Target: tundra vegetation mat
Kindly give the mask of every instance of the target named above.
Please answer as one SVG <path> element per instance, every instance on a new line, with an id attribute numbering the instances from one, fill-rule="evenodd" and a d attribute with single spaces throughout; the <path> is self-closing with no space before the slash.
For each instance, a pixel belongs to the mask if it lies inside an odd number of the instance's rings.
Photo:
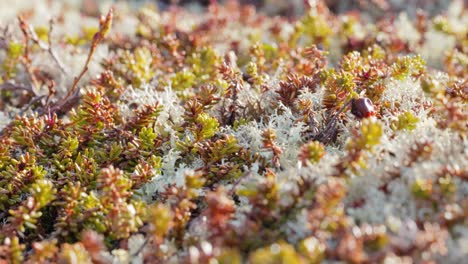
<path id="1" fill-rule="evenodd" d="M 414 16 L 391 12 L 374 20 L 357 11 L 335 14 L 323 1 L 307 1 L 302 16 L 273 16 L 233 1 L 197 9 L 173 6 L 163 10 L 147 4 L 135 9 L 122 4 L 81 8 L 58 1 L 26 1 L 26 9 L 15 11 L 13 2 L 1 5 L 0 41 L 0 263 L 338 263 L 462 263 L 468 257 L 468 142 L 467 138 L 468 12 L 462 1 L 456 1 L 436 15 L 419 9 Z"/>

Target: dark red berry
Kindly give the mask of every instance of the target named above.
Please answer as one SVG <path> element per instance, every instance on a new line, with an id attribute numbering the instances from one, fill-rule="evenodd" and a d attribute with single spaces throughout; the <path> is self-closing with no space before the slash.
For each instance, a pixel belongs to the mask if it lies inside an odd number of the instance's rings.
<path id="1" fill-rule="evenodd" d="M 351 113 L 360 119 L 369 117 L 375 115 L 375 112 L 374 107 L 372 101 L 368 98 L 361 98 L 357 99 L 353 99 L 352 102 L 351 109 Z"/>

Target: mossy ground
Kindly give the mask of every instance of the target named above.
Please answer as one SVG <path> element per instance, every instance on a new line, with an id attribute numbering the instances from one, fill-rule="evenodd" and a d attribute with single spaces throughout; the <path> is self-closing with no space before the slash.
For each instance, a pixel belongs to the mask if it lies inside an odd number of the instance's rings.
<path id="1" fill-rule="evenodd" d="M 371 12 L 363 6 L 361 11 L 334 13 L 342 8 L 334 1 L 294 1 L 286 16 L 271 15 L 285 12 L 281 2 L 268 1 L 259 9 L 233 1 L 201 7 L 143 5 L 137 9 L 121 3 L 79 6 L 46 0 L 22 3 L 0 10 L 0 263 L 313 263 L 342 261 L 352 263 L 460 263 L 467 258 L 468 166 L 467 113 L 468 75 L 468 11 L 462 1 L 453 1 L 447 10 L 433 11 L 431 1 L 426 1 L 419 12 L 399 13 L 394 1 L 361 1 L 377 6 L 388 13 Z"/>

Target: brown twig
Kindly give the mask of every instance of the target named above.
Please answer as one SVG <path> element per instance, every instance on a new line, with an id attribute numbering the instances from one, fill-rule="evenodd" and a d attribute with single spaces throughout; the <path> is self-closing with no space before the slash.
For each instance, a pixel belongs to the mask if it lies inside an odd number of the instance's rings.
<path id="1" fill-rule="evenodd" d="M 52 19 L 51 18 L 49 22 L 48 41 L 48 51 L 50 55 L 54 60 L 64 74 L 68 74 L 68 71 L 63 64 L 58 58 L 56 54 L 53 49 L 52 42 L 52 33 L 54 24 L 54 20 Z"/>
<path id="2" fill-rule="evenodd" d="M 34 74 L 34 71 L 31 65 L 30 50 L 30 45 L 31 35 L 28 30 L 29 26 L 25 20 L 20 16 L 18 16 L 19 24 L 24 37 L 24 43 L 25 47 L 24 54 L 23 54 L 21 62 L 25 69 L 31 81 L 31 83 L 32 89 L 37 91 L 37 87 L 39 86 L 38 80 L 36 78 Z"/>
<path id="3" fill-rule="evenodd" d="M 48 42 L 49 43 L 44 43 L 44 42 L 40 40 L 32 26 L 30 25 L 20 16 L 18 18 L 20 22 L 20 26 L 26 38 L 31 40 L 36 44 L 43 50 L 48 52 L 59 68 L 64 74 L 68 74 L 68 72 L 63 64 L 58 57 L 53 49 L 52 44 L 52 35 L 53 27 L 54 23 L 52 19 L 49 21 Z"/>
<path id="4" fill-rule="evenodd" d="M 336 113 L 332 114 L 325 127 L 319 134 L 314 137 L 314 140 L 317 140 L 325 144 L 329 142 L 330 138 L 334 133 L 337 120 L 337 117 L 350 105 L 352 100 L 349 100 L 343 105 L 341 109 L 339 109 Z"/>
<path id="5" fill-rule="evenodd" d="M 47 96 L 44 95 L 38 95 L 40 96 L 35 96 L 35 97 L 31 99 L 29 103 L 21 109 L 20 114 L 21 115 L 25 113 L 23 112 L 25 112 L 33 105 L 44 98 L 45 97 Z"/>
<path id="6" fill-rule="evenodd" d="M 100 29 L 94 36 L 92 42 L 91 47 L 88 54 L 87 59 L 83 68 L 79 75 L 75 78 L 73 84 L 71 88 L 66 95 L 63 100 L 65 103 L 69 98 L 70 96 L 74 94 L 77 88 L 79 82 L 84 75 L 87 71 L 92 58 L 99 43 L 103 40 L 105 36 L 109 31 L 111 26 L 113 15 L 113 9 L 111 8 L 106 16 L 100 18 Z"/>
<path id="7" fill-rule="evenodd" d="M 149 238 L 146 238 L 144 242 L 142 244 L 137 250 L 137 251 L 132 254 L 131 257 L 134 258 L 138 256 L 143 250 L 145 247 L 149 242 Z"/>
<path id="8" fill-rule="evenodd" d="M 8 25 L 4 26 L 6 27 L 1 27 L 0 30 L 2 33 L 2 35 L 0 37 L 0 49 L 6 49 L 8 45 L 7 44 L 7 39 L 11 39 L 11 27 Z"/>
<path id="9" fill-rule="evenodd" d="M 6 83 L 0 84 L 0 90 L 11 91 L 20 90 L 25 91 L 34 96 L 36 96 L 36 94 L 32 88 L 20 85 L 15 84 L 8 82 L 4 82 Z"/>

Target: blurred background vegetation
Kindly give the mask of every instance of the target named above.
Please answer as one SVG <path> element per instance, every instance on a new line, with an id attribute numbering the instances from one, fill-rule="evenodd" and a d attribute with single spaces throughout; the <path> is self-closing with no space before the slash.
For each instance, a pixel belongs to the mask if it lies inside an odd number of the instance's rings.
<path id="1" fill-rule="evenodd" d="M 365 11 L 368 18 L 375 19 L 384 16 L 402 12 L 406 12 L 411 16 L 415 16 L 418 10 L 421 9 L 431 14 L 437 14 L 442 10 L 446 10 L 453 0 L 344 0 L 323 0 L 331 10 L 337 13 L 343 13 L 353 11 Z M 309 2 L 315 2 L 319 0 L 237 0 L 243 4 L 249 4 L 254 5 L 262 12 L 272 15 L 299 16 L 306 10 L 304 7 Z M 137 7 L 149 3 L 157 4 L 159 8 L 167 8 L 172 5 L 182 5 L 195 8 L 206 7 L 212 2 L 225 3 L 233 0 L 113 0 L 113 2 L 127 2 L 133 6 Z M 74 2 L 81 2 L 83 9 L 93 12 L 103 0 L 68 0 Z"/>

